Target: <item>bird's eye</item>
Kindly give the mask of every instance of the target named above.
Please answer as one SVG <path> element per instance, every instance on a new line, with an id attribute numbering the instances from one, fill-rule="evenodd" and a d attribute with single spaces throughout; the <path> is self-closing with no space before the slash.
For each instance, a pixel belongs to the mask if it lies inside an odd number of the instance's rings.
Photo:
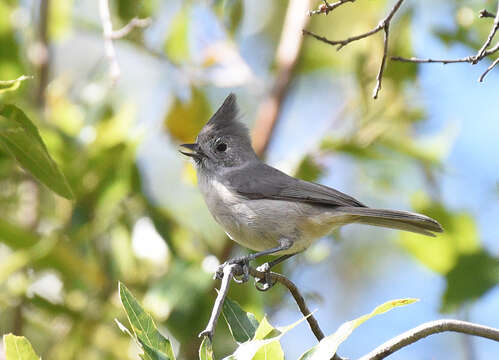
<path id="1" fill-rule="evenodd" d="M 226 144 L 222 142 L 222 143 L 217 144 L 216 149 L 217 151 L 221 152 L 225 152 L 227 148 L 227 145 Z"/>

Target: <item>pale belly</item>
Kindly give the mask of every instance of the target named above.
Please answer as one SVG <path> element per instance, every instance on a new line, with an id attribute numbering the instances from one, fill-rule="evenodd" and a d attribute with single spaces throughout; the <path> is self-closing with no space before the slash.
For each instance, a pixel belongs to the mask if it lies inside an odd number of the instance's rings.
<path id="1" fill-rule="evenodd" d="M 328 234 L 334 229 L 351 221 L 351 217 L 335 213 L 334 209 L 315 205 L 287 201 L 262 199 L 250 200 L 235 195 L 221 185 L 215 185 L 213 191 L 203 194 L 209 209 L 215 219 L 222 227 L 230 238 L 243 246 L 256 251 L 267 250 L 279 246 L 279 240 L 285 238 L 293 242 L 292 248 L 280 252 L 276 255 L 290 254 L 303 251 L 307 248 L 317 239 Z"/>

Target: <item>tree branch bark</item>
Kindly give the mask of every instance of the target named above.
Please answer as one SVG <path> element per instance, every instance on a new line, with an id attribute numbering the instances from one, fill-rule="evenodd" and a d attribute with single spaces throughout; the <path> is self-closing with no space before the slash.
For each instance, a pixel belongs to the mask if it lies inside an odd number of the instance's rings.
<path id="1" fill-rule="evenodd" d="M 361 357 L 359 360 L 381 360 L 404 347 L 413 343 L 430 335 L 448 331 L 457 332 L 480 337 L 487 338 L 492 340 L 499 341 L 499 329 L 497 329 L 468 322 L 449 319 L 443 319 L 425 323 L 414 328 L 386 342 L 367 354 Z"/>
<path id="2" fill-rule="evenodd" d="M 314 38 L 330 45 L 337 46 L 337 50 L 341 50 L 345 46 L 353 42 L 372 36 L 382 30 L 384 31 L 384 46 L 382 59 L 376 80 L 376 84 L 373 93 L 373 98 L 377 99 L 381 86 L 382 78 L 386 64 L 386 60 L 388 51 L 389 29 L 391 21 L 396 12 L 398 11 L 404 0 L 397 0 L 397 1 L 384 19 L 381 20 L 376 27 L 371 30 L 364 33 L 341 40 L 330 40 L 324 37 L 304 29 L 303 34 L 312 36 Z"/>

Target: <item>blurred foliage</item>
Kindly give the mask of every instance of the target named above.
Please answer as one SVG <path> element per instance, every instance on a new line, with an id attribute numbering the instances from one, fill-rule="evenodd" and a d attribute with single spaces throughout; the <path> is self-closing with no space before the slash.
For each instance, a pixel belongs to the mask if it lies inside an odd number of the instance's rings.
<path id="1" fill-rule="evenodd" d="M 196 337 L 207 321 L 216 295 L 210 274 L 223 258 L 234 254 L 221 230 L 210 219 L 196 189 L 193 170 L 175 151 L 179 142 L 191 142 L 226 93 L 236 87 L 248 109 L 253 112 L 249 94 L 264 97 L 262 89 L 270 88 L 276 71 L 274 60 L 288 1 L 256 2 L 233 0 L 197 1 L 120 0 L 110 1 L 113 29 L 124 27 L 133 17 L 152 17 L 149 29 L 134 29 L 126 38 L 115 41 L 123 79 L 111 87 L 104 58 L 97 2 L 51 1 L 47 21 L 48 49 L 40 39 L 40 4 L 47 0 L 26 2 L 0 1 L 0 268 L 0 330 L 27 337 L 4 336 L 7 359 L 15 342 L 31 357 L 36 356 L 26 338 L 44 359 L 113 359 L 214 358 L 252 353 L 256 359 L 285 357 L 279 339 L 292 327 L 274 328 L 263 314 L 283 307 L 285 291 L 277 288 L 263 296 L 248 284 L 233 286 L 223 314 L 229 326 L 219 325 L 212 344 Z M 352 162 L 378 170 L 372 178 L 377 190 L 397 192 L 396 182 L 409 167 L 422 167 L 424 174 L 439 174 L 456 135 L 449 127 L 432 136 L 419 134 L 418 127 L 426 118 L 425 108 L 413 102 L 407 89 L 417 90 L 417 66 L 389 61 L 380 98 L 375 103 L 370 98 L 383 48 L 381 35 L 350 44 L 339 53 L 333 48 L 306 37 L 293 77 L 301 79 L 318 74 L 333 79 L 348 78 L 354 91 L 344 93 L 344 114 L 334 129 L 325 131 L 316 141 L 318 152 L 302 154 L 293 167 L 300 178 L 318 182 L 327 172 L 327 158 L 348 156 Z M 400 233 L 400 244 L 420 263 L 446 278 L 446 288 L 442 296 L 442 311 L 453 311 L 482 296 L 499 282 L 499 260 L 482 245 L 476 222 L 469 212 L 449 208 L 426 190 L 415 194 L 412 208 L 440 220 L 446 232 L 435 239 Z M 374 27 L 386 11 L 387 1 L 367 1 L 346 4 L 327 16 L 312 16 L 308 28 L 336 40 Z M 453 28 L 435 29 L 436 35 L 448 45 L 457 43 L 477 49 L 490 28 L 490 22 L 469 17 L 481 4 L 451 1 L 456 22 Z M 410 56 L 412 52 L 414 10 L 407 3 L 391 27 L 390 54 Z M 163 141 L 150 152 L 161 152 L 160 181 L 154 182 L 139 156 L 142 144 L 159 135 Z M 308 254 L 308 259 L 323 259 L 328 250 L 318 246 Z M 158 75 L 145 85 L 139 81 L 155 65 Z M 119 280 L 144 301 L 141 306 L 123 285 L 116 291 Z M 120 332 L 113 320 L 120 324 L 130 322 L 131 331 Z M 49 81 L 41 81 L 42 66 L 47 61 Z M 291 81 L 289 91 L 295 93 L 298 81 Z M 148 127 L 157 112 L 160 123 Z M 158 201 L 158 188 L 167 201 Z M 388 161 L 398 161 L 396 166 L 387 166 Z"/>
<path id="2" fill-rule="evenodd" d="M 12 334 L 8 334 L 3 337 L 5 352 L 6 360 L 40 360 L 40 357 L 36 355 L 36 354 L 28 340 L 24 337 L 20 336 L 16 336 Z"/>

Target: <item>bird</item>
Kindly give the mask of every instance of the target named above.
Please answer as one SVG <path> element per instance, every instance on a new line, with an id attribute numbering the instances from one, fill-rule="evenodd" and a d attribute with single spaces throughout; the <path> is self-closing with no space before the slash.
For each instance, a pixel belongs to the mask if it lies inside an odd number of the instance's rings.
<path id="1" fill-rule="evenodd" d="M 248 262 L 265 255 L 275 255 L 277 258 L 262 265 L 258 269 L 268 273 L 272 267 L 294 255 L 302 252 L 318 239 L 347 224 L 356 223 L 401 230 L 432 236 L 443 231 L 441 225 L 435 220 L 425 215 L 404 211 L 371 208 L 351 196 L 324 185 L 295 178 L 263 162 L 257 155 L 252 147 L 248 128 L 240 120 L 236 96 L 232 92 L 197 135 L 195 143 L 182 144 L 180 152 L 193 160 L 196 171 L 199 189 L 210 212 L 215 220 L 224 230 L 230 239 L 256 252 L 225 262 L 231 264 L 237 263 L 243 266 L 246 280 Z M 265 283 L 263 290 L 267 289 L 273 284 Z"/>

